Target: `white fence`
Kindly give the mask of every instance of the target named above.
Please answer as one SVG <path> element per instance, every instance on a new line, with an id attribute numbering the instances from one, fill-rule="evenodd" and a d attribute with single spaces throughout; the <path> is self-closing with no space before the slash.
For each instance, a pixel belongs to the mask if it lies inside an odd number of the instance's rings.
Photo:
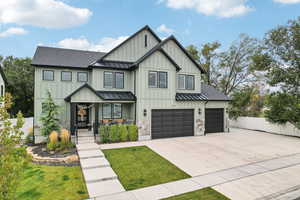
<path id="1" fill-rule="evenodd" d="M 25 120 L 23 127 L 21 129 L 24 133 L 24 135 L 22 137 L 23 139 L 28 135 L 30 127 L 31 128 L 33 128 L 33 117 L 29 117 L 31 118 L 24 118 L 24 122 Z M 11 121 L 13 125 L 15 125 L 17 120 L 18 119 L 14 118 L 9 120 Z"/>
<path id="2" fill-rule="evenodd" d="M 240 117 L 236 120 L 230 120 L 230 126 L 233 127 L 245 129 L 256 130 L 283 135 L 294 136 L 300 137 L 300 129 L 298 129 L 290 123 L 286 123 L 285 125 L 281 125 L 275 124 L 268 122 L 265 118 L 247 117 Z"/>

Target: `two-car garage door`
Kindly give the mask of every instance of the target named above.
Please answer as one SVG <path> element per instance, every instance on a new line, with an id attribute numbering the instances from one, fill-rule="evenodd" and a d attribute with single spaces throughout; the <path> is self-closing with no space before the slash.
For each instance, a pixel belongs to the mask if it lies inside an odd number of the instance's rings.
<path id="1" fill-rule="evenodd" d="M 152 139 L 163 138 L 177 137 L 188 136 L 193 136 L 194 134 L 194 110 L 192 109 L 163 109 L 155 110 L 156 109 L 152 110 L 151 125 Z"/>

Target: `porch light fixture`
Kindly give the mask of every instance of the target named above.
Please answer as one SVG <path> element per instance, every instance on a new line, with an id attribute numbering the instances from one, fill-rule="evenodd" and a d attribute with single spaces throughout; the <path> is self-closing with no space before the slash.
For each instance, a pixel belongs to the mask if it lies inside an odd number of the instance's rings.
<path id="1" fill-rule="evenodd" d="M 202 111 L 200 107 L 198 110 L 198 114 L 201 115 Z"/>
<path id="2" fill-rule="evenodd" d="M 143 114 L 146 118 L 147 114 L 147 110 L 145 108 L 143 111 Z"/>
<path id="3" fill-rule="evenodd" d="M 227 108 L 225 110 L 227 114 L 229 111 L 229 109 Z"/>

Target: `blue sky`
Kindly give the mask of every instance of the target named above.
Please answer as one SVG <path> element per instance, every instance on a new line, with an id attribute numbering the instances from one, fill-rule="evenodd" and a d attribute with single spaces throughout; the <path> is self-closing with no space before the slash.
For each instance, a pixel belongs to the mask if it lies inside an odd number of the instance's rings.
<path id="1" fill-rule="evenodd" d="M 281 24 L 285 24 L 290 19 L 296 19 L 300 14 L 300 0 L 181 0 L 60 0 L 11 0 L 10 2 L 0 1 L 0 55 L 6 56 L 11 55 L 18 57 L 33 56 L 37 45 L 104 51 L 108 50 L 142 27 L 147 24 L 162 38 L 173 33 L 184 46 L 191 44 L 199 46 L 207 42 L 218 41 L 222 43 L 224 49 L 242 33 L 246 33 L 253 37 L 262 38 L 267 31 Z"/>

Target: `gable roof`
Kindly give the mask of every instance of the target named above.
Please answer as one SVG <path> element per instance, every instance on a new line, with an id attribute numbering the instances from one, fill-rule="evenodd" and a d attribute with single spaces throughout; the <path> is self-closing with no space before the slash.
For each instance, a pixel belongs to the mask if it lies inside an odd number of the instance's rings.
<path id="1" fill-rule="evenodd" d="M 158 44 L 149 51 L 143 56 L 139 59 L 133 64 L 132 65 L 131 67 L 134 68 L 138 67 L 138 65 L 149 57 L 154 53 L 157 51 L 160 51 L 171 63 L 175 66 L 176 70 L 177 71 L 181 70 L 181 69 L 175 61 L 161 48 L 161 43 Z"/>
<path id="2" fill-rule="evenodd" d="M 2 67 L 0 63 L 0 75 L 1 75 L 4 82 L 6 85 L 8 83 L 4 72 Z"/>
<path id="3" fill-rule="evenodd" d="M 160 45 L 161 47 L 169 41 L 171 40 L 174 41 L 187 57 L 195 64 L 202 73 L 206 73 L 206 72 L 199 63 L 195 61 L 192 57 L 187 51 L 179 42 L 175 37 L 176 36 L 172 35 L 170 36 L 161 42 Z"/>
<path id="4" fill-rule="evenodd" d="M 84 88 L 88 88 L 90 90 L 97 96 L 101 99 L 105 101 L 135 101 L 136 99 L 135 95 L 131 92 L 127 91 L 97 91 L 90 86 L 89 84 L 85 83 L 69 95 L 64 99 L 65 101 L 69 102 L 71 101 L 71 97 Z"/>
<path id="5" fill-rule="evenodd" d="M 48 47 L 38 46 L 37 48 L 31 64 L 35 66 L 55 66 L 62 67 L 83 68 L 87 68 L 92 61 L 94 61 L 100 57 L 101 57 L 106 54 L 102 52 L 88 51 L 70 49 L 58 48 Z"/>
<path id="6" fill-rule="evenodd" d="M 156 39 L 160 44 L 161 40 L 155 33 L 147 24 L 146 26 L 145 26 L 132 35 L 124 41 L 118 45 L 106 54 L 103 56 L 98 60 L 95 62 L 102 60 L 113 52 L 117 50 L 119 47 L 123 45 L 129 41 L 141 32 L 145 30 L 148 30 Z M 90 63 L 93 64 L 95 63 Z"/>

